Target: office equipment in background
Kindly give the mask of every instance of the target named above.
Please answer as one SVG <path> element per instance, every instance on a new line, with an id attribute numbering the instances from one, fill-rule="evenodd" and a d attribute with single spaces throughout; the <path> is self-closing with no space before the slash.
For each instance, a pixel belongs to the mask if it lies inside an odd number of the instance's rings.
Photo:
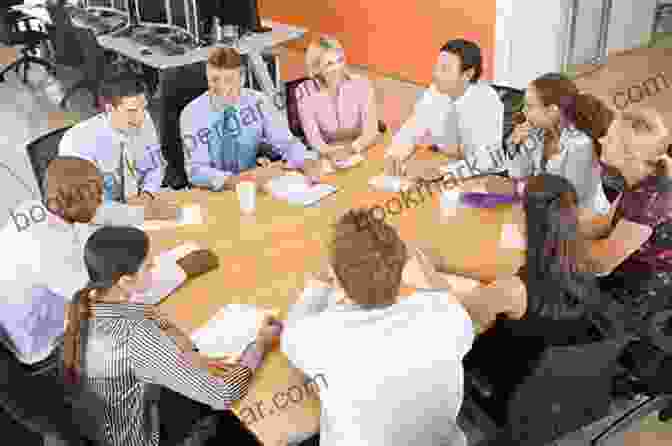
<path id="1" fill-rule="evenodd" d="M 137 0 L 136 5 L 138 13 L 138 17 L 141 24 L 146 23 L 167 24 L 169 19 L 167 0 Z"/>

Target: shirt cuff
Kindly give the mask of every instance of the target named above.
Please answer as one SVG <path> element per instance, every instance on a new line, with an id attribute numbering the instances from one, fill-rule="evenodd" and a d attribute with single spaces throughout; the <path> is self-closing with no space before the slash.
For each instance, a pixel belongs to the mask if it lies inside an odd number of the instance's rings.
<path id="1" fill-rule="evenodd" d="M 244 366 L 254 371 L 260 366 L 262 361 L 263 357 L 262 353 L 257 348 L 256 342 L 250 343 L 241 356 L 239 363 Z"/>
<path id="2" fill-rule="evenodd" d="M 221 191 L 224 187 L 227 180 L 231 175 L 230 174 L 222 173 L 218 173 L 217 175 L 212 178 L 210 182 L 211 188 L 215 191 Z"/>

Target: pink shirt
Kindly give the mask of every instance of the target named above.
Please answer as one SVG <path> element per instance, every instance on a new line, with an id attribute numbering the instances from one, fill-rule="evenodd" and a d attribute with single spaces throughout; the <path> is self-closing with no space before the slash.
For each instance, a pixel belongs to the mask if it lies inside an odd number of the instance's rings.
<path id="1" fill-rule="evenodd" d="M 299 116 L 308 144 L 314 148 L 318 147 L 323 144 L 332 144 L 336 132 L 346 130 L 357 131 L 361 132 L 366 121 L 368 110 L 368 103 L 370 92 L 372 87 L 368 79 L 360 77 L 354 77 L 344 82 L 339 88 L 336 97 L 331 97 L 324 88 L 319 92 L 313 79 L 300 84 L 296 90 Z"/>

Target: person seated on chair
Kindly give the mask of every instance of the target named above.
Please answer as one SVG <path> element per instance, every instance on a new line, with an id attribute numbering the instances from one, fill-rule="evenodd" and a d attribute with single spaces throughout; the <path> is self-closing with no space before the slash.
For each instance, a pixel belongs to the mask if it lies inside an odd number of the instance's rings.
<path id="1" fill-rule="evenodd" d="M 448 41 L 441 49 L 433 73 L 432 84 L 417 103 L 411 116 L 393 138 L 391 146 L 386 149 L 387 167 L 388 174 L 400 176 L 405 173 L 397 167 L 414 153 L 415 147 L 420 144 L 430 145 L 454 159 L 475 158 L 483 150 L 501 146 L 503 135 L 504 106 L 497 93 L 488 85 L 478 82 L 482 69 L 481 49 L 475 43 L 461 39 Z M 434 161 L 427 165 L 427 170 L 436 170 L 442 161 Z"/>
<path id="2" fill-rule="evenodd" d="M 76 156 L 94 162 L 103 175 L 104 180 L 103 185 L 106 202 L 113 201 L 130 202 L 145 206 L 150 205 L 158 211 L 158 217 L 165 219 L 174 219 L 177 215 L 177 208 L 160 200 L 154 200 L 154 194 L 160 191 L 166 164 L 163 158 L 154 123 L 146 108 L 146 89 L 144 83 L 131 73 L 121 73 L 106 80 L 102 88 L 101 95 L 110 102 L 105 105 L 106 111 L 76 125 L 65 133 L 59 144 L 59 154 L 63 156 Z"/>
<path id="3" fill-rule="evenodd" d="M 311 44 L 306 53 L 306 65 L 309 70 L 310 79 L 297 86 L 296 94 L 300 119 L 308 144 L 323 156 L 342 156 L 361 152 L 373 144 L 379 135 L 377 106 L 374 87 L 368 79 L 348 73 L 343 48 L 337 40 L 321 37 L 318 43 Z"/>
<path id="4" fill-rule="evenodd" d="M 486 190 L 513 193 L 514 187 L 522 187 L 526 177 L 543 172 L 557 174 L 569 179 L 577 191 L 579 200 L 581 227 L 585 228 L 596 217 L 606 215 L 610 205 L 603 188 L 600 163 L 601 145 L 597 139 L 603 136 L 614 114 L 599 99 L 589 94 L 581 94 L 573 82 L 556 73 L 548 73 L 532 81 L 526 91 L 526 121 L 516 126 L 507 143 L 507 150 L 512 156 L 504 162 L 513 181 L 493 177 L 485 182 Z"/>
<path id="5" fill-rule="evenodd" d="M 327 264 L 322 272 L 308 278 L 303 293 L 290 309 L 281 342 L 281 348 L 293 366 L 303 371 L 311 381 L 318 383 L 322 409 L 320 443 L 334 445 L 366 444 L 387 446 L 417 444 L 466 445 L 466 439 L 456 420 L 462 401 L 462 358 L 468 352 L 474 339 L 474 324 L 487 324 L 490 316 L 482 311 L 484 301 L 500 304 L 495 310 L 515 318 L 523 310 L 515 297 L 502 298 L 500 283 L 489 289 L 480 289 L 468 299 L 461 300 L 449 291 L 436 289 L 418 264 L 415 250 L 402 241 L 392 226 L 372 217 L 368 209 L 349 210 L 336 224 L 330 244 Z M 400 297 L 402 277 L 408 274 L 420 289 L 407 298 Z M 425 349 L 439 336 L 441 348 Z M 381 421 L 380 416 L 384 411 L 386 419 Z"/>
<path id="6" fill-rule="evenodd" d="M 233 48 L 216 48 L 211 51 L 207 64 L 208 91 L 191 101 L 180 114 L 180 129 L 184 142 L 185 167 L 189 180 L 193 185 L 216 191 L 233 188 L 238 181 L 240 173 L 255 168 L 258 164 L 266 166 L 269 160 L 260 149 L 265 145 L 271 144 L 272 151 L 281 154 L 287 168 L 302 169 L 309 175 L 319 177 L 318 163 L 312 160 L 304 144 L 291 134 L 287 124 L 268 97 L 263 93 L 241 87 L 242 56 Z M 273 169 L 257 169 L 257 180 L 260 185 L 269 179 L 266 174 Z"/>
<path id="7" fill-rule="evenodd" d="M 669 297 L 672 292 L 672 184 L 672 160 L 669 155 L 670 147 L 670 130 L 658 111 L 646 108 L 640 108 L 617 114 L 610 126 L 607 135 L 600 140 L 603 146 L 602 161 L 619 172 L 625 180 L 625 189 L 612 204 L 607 219 L 596 223 L 593 233 L 596 240 L 592 245 L 592 255 L 598 269 L 601 287 L 610 293 L 615 301 L 622 306 L 622 317 L 626 324 L 626 329 L 642 336 L 642 341 L 637 343 L 636 366 L 640 373 L 648 368 L 648 380 L 654 388 L 672 392 L 669 382 L 669 372 L 662 373 L 660 366 L 672 371 L 672 365 L 669 332 L 672 303 Z M 664 364 L 653 365 L 666 355 L 667 359 Z"/>
<path id="8" fill-rule="evenodd" d="M 224 437 L 241 434 L 242 424 L 231 422 L 236 419 L 229 411 L 233 403 L 246 395 L 254 372 L 259 367 L 277 332 L 270 317 L 264 320 L 256 338 L 238 360 L 230 356 L 212 360 L 198 353 L 188 336 L 178 331 L 178 343 L 163 332 L 165 321 L 153 308 L 136 303 L 135 296 L 151 288 L 153 263 L 149 238 L 142 230 L 132 227 L 105 227 L 96 231 L 85 243 L 83 258 L 89 277 L 86 286 L 75 294 L 69 316 L 69 324 L 65 336 L 64 365 L 66 376 L 74 382 L 78 382 L 105 401 L 105 423 L 106 441 L 115 446 L 137 445 L 150 446 L 177 444 L 189 432 L 178 433 L 170 426 L 162 431 L 173 431 L 172 438 L 160 438 L 159 422 L 178 419 L 198 420 L 213 415 L 221 419 L 218 426 L 232 430 L 221 432 Z M 147 406 L 150 388 L 156 384 L 188 397 L 182 400 L 174 399 L 177 405 L 159 404 L 158 421 Z M 212 362 L 218 363 L 221 375 L 213 375 L 208 365 Z M 261 444 L 248 432 L 248 443 L 242 443 L 236 438 L 235 444 Z M 190 404 L 189 398 L 201 404 Z"/>

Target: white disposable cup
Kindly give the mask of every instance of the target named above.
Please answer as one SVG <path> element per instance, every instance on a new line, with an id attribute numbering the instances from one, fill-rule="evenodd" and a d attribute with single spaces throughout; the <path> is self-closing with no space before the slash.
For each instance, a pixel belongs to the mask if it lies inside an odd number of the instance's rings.
<path id="1" fill-rule="evenodd" d="M 249 181 L 241 181 L 236 185 L 236 189 L 240 205 L 241 212 L 245 214 L 250 214 L 254 213 L 256 206 L 256 186 L 255 182 Z"/>
<path id="2" fill-rule="evenodd" d="M 454 190 L 449 190 L 442 193 L 440 201 L 441 211 L 444 216 L 455 216 L 457 213 L 457 209 L 459 206 L 461 192 Z"/>

